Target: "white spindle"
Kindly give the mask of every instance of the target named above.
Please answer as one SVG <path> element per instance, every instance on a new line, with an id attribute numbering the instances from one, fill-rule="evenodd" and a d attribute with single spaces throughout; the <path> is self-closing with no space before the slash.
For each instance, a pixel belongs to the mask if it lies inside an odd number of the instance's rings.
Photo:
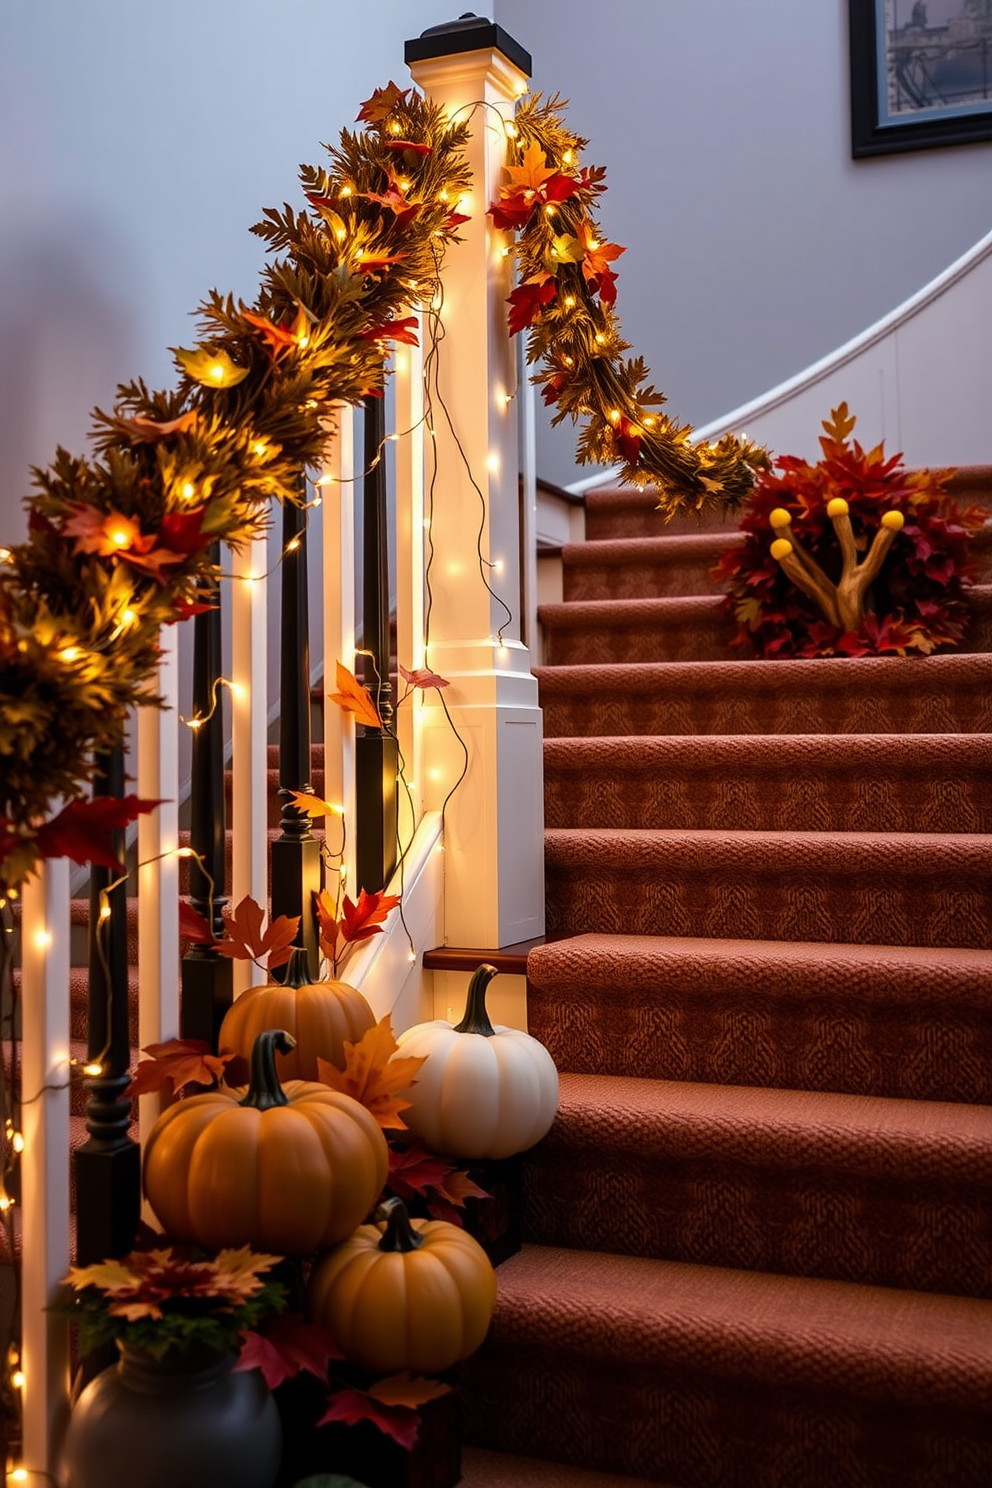
<path id="1" fill-rule="evenodd" d="M 354 672 L 355 656 L 354 420 L 352 408 L 341 405 L 336 412 L 336 434 L 329 444 L 320 486 L 323 500 L 323 651 L 325 799 L 342 807 L 349 830 L 345 863 L 348 884 L 355 888 L 354 827 L 355 821 L 355 790 L 354 723 L 329 698 L 337 690 L 335 676 L 338 659 Z M 333 852 L 340 842 L 341 822 L 336 817 L 327 819 L 328 844 Z"/>
<path id="2" fill-rule="evenodd" d="M 178 1037 L 180 972 L 178 920 L 179 885 L 178 872 L 178 683 L 176 626 L 165 626 L 160 635 L 161 657 L 158 672 L 158 692 L 167 705 L 163 708 L 143 707 L 137 713 L 137 784 L 140 797 L 162 802 L 155 811 L 138 818 L 138 903 L 139 1047 Z M 139 1115 L 142 1143 L 164 1105 L 160 1093 L 140 1097 Z"/>
<path id="3" fill-rule="evenodd" d="M 412 671 L 424 664 L 424 554 L 425 550 L 424 459 L 425 444 L 423 362 L 424 317 L 418 316 L 418 346 L 398 348 L 395 358 L 395 413 L 398 442 L 396 448 L 396 527 L 397 654 L 399 662 Z M 400 827 L 402 844 L 406 846 L 422 815 L 421 718 L 423 695 L 416 689 L 395 717 L 409 795 L 400 788 Z M 409 819 L 409 798 L 413 801 L 413 821 Z M 398 679 L 398 696 L 402 696 L 403 682 Z"/>
<path id="4" fill-rule="evenodd" d="M 260 541 L 234 554 L 232 589 L 232 759 L 233 777 L 231 825 L 233 834 L 232 901 L 235 906 L 248 894 L 264 907 L 267 902 L 267 580 L 264 575 L 266 548 Z M 233 962 L 234 997 L 255 983 L 266 981 L 266 974 L 250 960 Z"/>
<path id="5" fill-rule="evenodd" d="M 70 1262 L 69 1185 L 69 873 L 66 859 L 45 862 L 23 892 L 22 949 L 22 1127 L 25 1145 L 22 1156 L 22 1304 L 24 1395 L 24 1466 L 31 1482 L 42 1483 L 44 1474 L 54 1474 L 68 1407 L 68 1331 L 65 1321 L 47 1312 Z"/>

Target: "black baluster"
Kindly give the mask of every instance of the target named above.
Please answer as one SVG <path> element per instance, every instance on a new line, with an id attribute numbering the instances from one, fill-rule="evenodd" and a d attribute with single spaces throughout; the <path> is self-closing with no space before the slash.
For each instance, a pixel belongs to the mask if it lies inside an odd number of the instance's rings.
<path id="1" fill-rule="evenodd" d="M 390 653 L 386 471 L 384 452 L 385 424 L 384 399 L 369 396 L 364 403 L 363 562 L 363 648 L 372 655 L 365 656 L 363 680 L 377 706 L 385 727 L 358 726 L 356 741 L 356 787 L 357 803 L 356 848 L 357 887 L 373 892 L 384 888 L 396 866 L 398 745 L 390 730 L 393 710 L 389 677 Z"/>
<path id="2" fill-rule="evenodd" d="M 192 908 L 208 921 L 216 937 L 224 933 L 222 910 L 228 901 L 226 891 L 226 811 L 224 787 L 224 737 L 222 697 L 218 682 L 222 675 L 222 629 L 217 580 L 212 578 L 202 584 L 200 598 L 213 607 L 194 618 L 193 718 L 200 721 L 192 732 L 190 846 L 194 855 L 189 861 L 189 889 Z M 181 1030 L 183 1038 L 203 1040 L 216 1050 L 220 1025 L 233 1000 L 233 963 L 206 945 L 192 945 L 182 960 Z M 220 565 L 219 543 L 210 554 L 215 565 Z"/>
<path id="3" fill-rule="evenodd" d="M 126 886 L 121 869 L 92 865 L 90 885 L 88 1059 L 103 1066 L 101 1075 L 85 1081 L 89 1093 L 86 1110 L 87 1143 L 75 1153 L 77 1205 L 77 1262 L 84 1266 L 110 1256 L 122 1256 L 132 1247 L 140 1215 L 140 1149 L 130 1136 L 131 1102 L 123 1094 L 129 1082 L 130 1051 L 128 993 L 127 916 Z M 119 749 L 98 757 L 93 789 L 95 796 L 124 796 L 124 752 Z M 114 852 L 123 866 L 125 848 L 124 831 L 113 832 Z"/>
<path id="4" fill-rule="evenodd" d="M 271 845 L 272 919 L 284 914 L 301 917 L 296 943 L 306 949 L 311 976 L 316 979 L 319 969 L 319 949 L 314 897 L 321 887 L 320 844 L 310 830 L 310 819 L 294 807 L 289 798 L 289 791 L 311 792 L 311 707 L 306 526 L 307 481 L 304 474 L 301 483 L 301 505 L 283 504 L 283 551 L 282 570 L 279 783 L 283 802 L 280 821 L 281 835 Z"/>

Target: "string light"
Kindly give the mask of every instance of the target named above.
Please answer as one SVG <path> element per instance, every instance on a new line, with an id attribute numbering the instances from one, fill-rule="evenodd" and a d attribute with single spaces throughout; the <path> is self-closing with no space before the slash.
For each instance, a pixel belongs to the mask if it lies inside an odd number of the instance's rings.
<path id="1" fill-rule="evenodd" d="M 33 938 L 35 946 L 40 950 L 46 950 L 53 944 L 53 934 L 46 928 L 41 928 L 35 932 Z"/>
<path id="2" fill-rule="evenodd" d="M 184 499 L 191 500 L 196 496 L 196 486 L 190 481 L 186 481 L 181 488 L 181 493 Z"/>
<path id="3" fill-rule="evenodd" d="M 570 310 L 574 308 L 576 303 L 575 297 L 571 295 L 565 297 L 564 304 L 565 308 Z"/>
<path id="4" fill-rule="evenodd" d="M 70 663 L 76 660 L 80 654 L 80 649 L 75 646 L 71 645 L 65 647 L 59 654 L 59 659 L 67 663 Z"/>
<path id="5" fill-rule="evenodd" d="M 7 563 L 13 555 L 10 549 L 6 547 L 0 547 L 0 563 Z"/>
<path id="6" fill-rule="evenodd" d="M 90 1078 L 99 1078 L 104 1072 L 102 1063 L 94 1061 L 86 1064 L 82 1066 L 83 1074 Z"/>

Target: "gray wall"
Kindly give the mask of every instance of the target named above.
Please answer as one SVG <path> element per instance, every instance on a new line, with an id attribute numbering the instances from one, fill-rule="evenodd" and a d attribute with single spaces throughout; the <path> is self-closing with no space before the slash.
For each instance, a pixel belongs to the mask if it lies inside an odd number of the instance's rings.
<path id="1" fill-rule="evenodd" d="M 172 377 L 167 347 L 191 338 L 190 310 L 212 284 L 251 297 L 263 255 L 247 228 L 265 204 L 297 199 L 296 167 L 354 118 L 360 99 L 391 76 L 403 82 L 402 40 L 457 13 L 449 0 L 378 0 L 373 8 L 330 0 L 3 0 L 0 4 L 0 542 L 20 535 L 28 464 L 48 462 L 57 440 L 81 448 L 92 404 L 111 400 L 115 382 L 139 373 L 158 385 Z M 605 8 L 577 0 L 494 0 L 496 18 L 534 54 L 535 86 L 570 98 L 569 119 L 592 140 L 587 158 L 609 167 L 601 225 L 629 250 L 620 261 L 618 312 L 678 416 L 702 424 L 803 368 L 903 300 L 992 227 L 992 143 L 852 162 L 848 142 L 846 0 L 614 0 Z M 539 473 L 561 483 L 574 478 L 573 435 L 566 429 L 540 433 Z"/>
<path id="2" fill-rule="evenodd" d="M 392 78 L 404 85 L 403 41 L 452 16 L 451 0 L 376 0 L 372 7 L 341 0 L 22 0 L 0 0 L 0 542 L 21 537 L 30 464 L 47 464 L 58 441 L 75 450 L 83 448 L 92 405 L 110 403 L 116 383 L 140 374 L 157 387 L 173 381 L 169 345 L 189 344 L 195 332 L 190 313 L 212 285 L 252 299 L 264 252 L 248 229 L 267 205 L 301 201 L 296 175 L 299 161 L 319 162 L 321 141 L 334 141 L 372 89 Z"/>
<path id="3" fill-rule="evenodd" d="M 591 140 L 585 161 L 607 166 L 609 191 L 602 200 L 601 223 L 607 237 L 628 247 L 618 264 L 618 309 L 627 337 L 652 367 L 655 383 L 669 395 L 669 412 L 702 425 L 796 373 L 902 302 L 992 228 L 992 142 L 853 161 L 849 150 L 846 0 L 618 0 L 592 8 L 567 0 L 496 0 L 496 19 L 534 55 L 534 87 L 568 98 L 571 126 Z M 589 472 L 574 469 L 572 428 L 544 428 L 539 432 L 538 473 L 562 484 Z"/>

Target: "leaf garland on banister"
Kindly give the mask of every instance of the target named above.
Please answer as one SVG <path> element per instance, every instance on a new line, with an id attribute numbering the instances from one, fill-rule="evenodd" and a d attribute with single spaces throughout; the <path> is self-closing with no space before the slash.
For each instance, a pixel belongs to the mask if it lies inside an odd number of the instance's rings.
<path id="1" fill-rule="evenodd" d="M 410 311 L 433 297 L 440 262 L 462 221 L 456 205 L 471 183 L 464 152 L 469 130 L 414 92 L 390 84 L 366 101 L 358 117 L 362 131 L 344 131 L 327 168 L 300 168 L 310 211 L 268 210 L 255 229 L 272 255 L 252 306 L 213 290 L 200 305 L 197 344 L 174 350 L 180 380 L 173 391 L 150 391 L 141 380 L 122 385 L 111 413 L 95 411 L 92 457 L 76 457 L 60 447 L 50 468 L 34 471 L 27 542 L 0 554 L 0 889 L 16 887 L 46 853 L 42 829 L 56 802 L 80 797 L 92 775 L 91 754 L 120 743 L 127 709 L 154 699 L 159 627 L 192 614 L 217 582 L 210 549 L 218 540 L 238 549 L 265 531 L 269 501 L 300 502 L 300 472 L 320 462 L 336 402 L 356 403 L 383 388 L 389 342 L 412 340 Z"/>
<path id="2" fill-rule="evenodd" d="M 715 505 L 731 511 L 738 508 L 754 484 L 754 472 L 767 466 L 766 452 L 742 436 L 725 435 L 716 445 L 691 444 L 692 429 L 658 411 L 666 399 L 648 381 L 650 374 L 642 358 L 622 359 L 630 344 L 623 340 L 615 310 L 617 273 L 611 266 L 625 250 L 603 238 L 593 213 L 596 199 L 606 190 L 603 167 L 579 167 L 579 155 L 588 142 L 569 131 L 559 115 L 564 103 L 556 96 L 543 104 L 539 93 L 523 104 L 507 128 L 508 142 L 507 180 L 489 211 L 495 227 L 515 233 L 519 284 L 509 298 L 510 334 L 528 330 L 527 361 L 541 366 L 533 380 L 542 385 L 545 404 L 558 409 L 551 423 L 585 420 L 576 451 L 580 463 L 621 464 L 620 479 L 628 484 L 657 487 L 659 507 L 666 517 Z"/>

